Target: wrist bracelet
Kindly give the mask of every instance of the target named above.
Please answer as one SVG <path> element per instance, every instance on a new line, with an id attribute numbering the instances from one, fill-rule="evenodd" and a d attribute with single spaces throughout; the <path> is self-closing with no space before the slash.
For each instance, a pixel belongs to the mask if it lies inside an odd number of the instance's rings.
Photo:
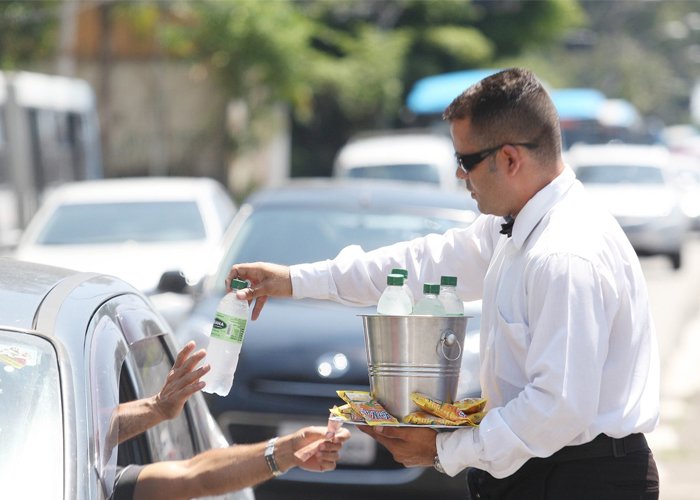
<path id="1" fill-rule="evenodd" d="M 273 476 L 274 477 L 278 477 L 284 473 L 279 469 L 274 457 L 275 444 L 279 437 L 272 437 L 268 442 L 264 453 L 264 457 L 267 464 Z"/>

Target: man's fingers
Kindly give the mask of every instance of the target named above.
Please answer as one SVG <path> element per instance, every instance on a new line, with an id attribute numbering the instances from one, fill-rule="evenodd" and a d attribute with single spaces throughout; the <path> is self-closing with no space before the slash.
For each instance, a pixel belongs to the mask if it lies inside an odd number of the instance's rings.
<path id="1" fill-rule="evenodd" d="M 260 296 L 256 298 L 255 303 L 251 316 L 252 320 L 257 320 L 268 298 L 267 296 Z"/>
<path id="2" fill-rule="evenodd" d="M 195 341 L 189 341 L 180 351 L 177 355 L 173 368 L 177 368 L 183 364 L 189 355 L 195 348 Z"/>

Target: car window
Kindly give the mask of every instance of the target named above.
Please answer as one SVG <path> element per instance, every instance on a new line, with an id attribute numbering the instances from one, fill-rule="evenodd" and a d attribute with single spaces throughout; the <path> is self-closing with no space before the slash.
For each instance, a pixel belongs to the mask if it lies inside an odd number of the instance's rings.
<path id="1" fill-rule="evenodd" d="M 664 184 L 664 179 L 663 174 L 660 168 L 649 166 L 626 166 L 612 165 L 600 166 L 579 166 L 576 170 L 576 176 L 583 184 L 616 184 L 620 183 L 643 184 Z"/>
<path id="2" fill-rule="evenodd" d="M 54 348 L 48 341 L 36 336 L 0 331 L 0 444 L 0 484 L 3 498 L 27 498 L 58 499 L 63 498 L 64 451 L 63 444 L 63 425 L 60 382 L 57 357 Z"/>
<path id="3" fill-rule="evenodd" d="M 456 220 L 446 217 L 413 213 L 380 213 L 337 210 L 322 210 L 306 207 L 294 208 L 285 207 L 255 210 L 248 218 L 237 235 L 220 267 L 220 275 L 213 283 L 223 291 L 224 276 L 235 262 L 269 261 L 287 265 L 322 260 L 335 257 L 341 249 L 351 244 L 359 245 L 367 251 L 400 241 L 408 240 L 431 233 L 442 233 L 453 227 L 467 226 L 470 222 Z"/>
<path id="4" fill-rule="evenodd" d="M 391 179 L 415 182 L 425 182 L 435 184 L 440 184 L 440 174 L 437 166 L 428 164 L 396 164 L 394 165 L 368 166 L 358 166 L 345 170 L 345 176 L 353 178 L 378 179 Z"/>
<path id="5" fill-rule="evenodd" d="M 174 361 L 166 349 L 162 337 L 150 337 L 131 345 L 129 357 L 137 371 L 137 377 L 143 393 L 140 397 L 152 396 L 158 393 L 166 379 Z M 195 447 L 192 438 L 192 433 L 188 419 L 187 411 L 183 411 L 179 416 L 171 420 L 167 420 L 147 431 L 147 435 L 151 449 L 151 456 L 154 461 L 163 460 L 175 460 L 189 458 L 195 455 Z"/>
<path id="6" fill-rule="evenodd" d="M 142 202 L 67 204 L 59 206 L 52 215 L 37 238 L 37 243 L 45 245 L 100 244 L 131 241 L 140 242 L 163 242 L 189 240 L 202 240 L 206 236 L 201 214 L 195 201 L 159 201 L 157 202 Z"/>

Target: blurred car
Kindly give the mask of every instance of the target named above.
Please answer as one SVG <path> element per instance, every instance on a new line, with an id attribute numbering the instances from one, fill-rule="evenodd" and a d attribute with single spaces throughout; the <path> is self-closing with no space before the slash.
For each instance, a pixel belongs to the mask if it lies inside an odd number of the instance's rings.
<path id="1" fill-rule="evenodd" d="M 586 190 L 615 216 L 639 256 L 664 255 L 669 258 L 674 269 L 680 269 L 682 261 L 682 247 L 690 226 L 690 221 L 681 204 L 682 199 L 677 170 L 673 155 L 665 147 L 655 145 L 607 144 L 603 145 L 577 145 L 569 150 L 567 157 L 578 178 L 585 186 Z"/>
<path id="2" fill-rule="evenodd" d="M 391 182 L 320 179 L 293 182 L 284 187 L 257 192 L 242 205 L 224 241 L 227 251 L 216 274 L 205 280 L 198 303 L 190 316 L 175 333 L 182 342 L 193 339 L 205 345 L 219 299 L 225 294 L 224 279 L 233 263 L 267 261 L 288 265 L 331 258 L 347 245 L 356 244 L 367 250 L 432 233 L 441 233 L 452 227 L 469 225 L 477 215 L 476 205 L 466 192 L 446 191 L 433 186 Z M 335 391 L 339 389 L 369 390 L 368 371 L 361 314 L 376 312 L 374 308 L 351 307 L 328 301 L 269 298 L 259 319 L 249 324 L 231 392 L 224 398 L 216 396 L 207 399 L 211 410 L 224 432 L 236 442 L 253 442 L 291 431 L 309 424 L 325 425 L 330 407 L 342 403 Z M 464 476 L 450 478 L 429 468 L 406 468 L 395 462 L 388 452 L 355 428 L 350 428 L 353 436 L 343 449 L 337 470 L 320 475 L 300 470 L 294 470 L 262 487 L 268 491 L 289 492 L 295 486 L 308 493 L 323 491 L 326 498 L 338 498 L 341 493 L 355 492 L 364 496 L 373 492 L 398 493 L 464 494 Z M 467 304 L 467 313 L 473 317 L 468 322 L 459 392 L 468 397 L 480 394 L 478 379 L 479 351 L 480 302 Z"/>
<path id="3" fill-rule="evenodd" d="M 175 359 L 176 351 L 174 340 L 164 320 L 155 312 L 141 293 L 119 279 L 94 273 L 84 273 L 6 258 L 0 258 L 0 461 L 0 481 L 3 498 L 84 500 L 109 498 L 113 490 L 116 466 L 144 464 L 162 460 L 186 459 L 202 451 L 228 444 L 211 415 L 201 394 L 196 394 L 188 400 L 181 415 L 117 446 L 113 438 L 116 430 L 112 424 L 112 416 L 120 403 L 153 395 L 160 389 Z M 253 491 L 247 489 L 222 497 L 231 500 L 251 500 Z"/>
<path id="4" fill-rule="evenodd" d="M 460 184 L 455 174 L 457 166 L 452 142 L 448 134 L 424 130 L 407 129 L 403 130 L 376 132 L 365 132 L 354 137 L 340 149 L 335 158 L 333 170 L 336 177 L 342 177 L 372 179 L 389 179 L 431 184 L 450 189 L 458 188 Z"/>
<path id="5" fill-rule="evenodd" d="M 63 184 L 49 194 L 29 224 L 13 254 L 14 258 L 85 271 L 99 272 L 120 277 L 151 297 L 154 303 L 173 325 L 178 324 L 180 312 L 191 306 L 180 296 L 157 296 L 159 280 L 165 271 L 180 271 L 192 285 L 210 271 L 208 265 L 218 261 L 217 251 L 220 240 L 236 211 L 236 206 L 224 188 L 215 180 L 207 178 L 144 178 L 94 180 Z"/>

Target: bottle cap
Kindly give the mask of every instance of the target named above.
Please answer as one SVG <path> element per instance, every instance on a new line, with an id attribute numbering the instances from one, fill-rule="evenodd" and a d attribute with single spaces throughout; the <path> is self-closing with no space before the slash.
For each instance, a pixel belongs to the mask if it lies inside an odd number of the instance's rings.
<path id="1" fill-rule="evenodd" d="M 440 289 L 440 285 L 436 283 L 424 283 L 423 288 L 423 293 L 426 294 L 430 294 L 439 295 Z"/>
<path id="2" fill-rule="evenodd" d="M 243 280 L 237 279 L 233 279 L 231 282 L 231 288 L 235 290 L 247 288 L 249 286 L 248 282 Z"/>
<path id="3" fill-rule="evenodd" d="M 398 274 L 403 276 L 405 280 L 408 276 L 408 272 L 406 269 L 398 268 L 394 268 L 391 270 L 391 274 Z"/>
<path id="4" fill-rule="evenodd" d="M 442 276 L 441 279 L 441 285 L 450 286 L 456 286 L 457 284 L 457 277 L 453 276 Z"/>
<path id="5" fill-rule="evenodd" d="M 392 274 L 394 273 L 387 275 L 387 284 L 390 285 L 402 286 L 404 282 L 404 278 L 402 275 L 398 274 Z"/>

